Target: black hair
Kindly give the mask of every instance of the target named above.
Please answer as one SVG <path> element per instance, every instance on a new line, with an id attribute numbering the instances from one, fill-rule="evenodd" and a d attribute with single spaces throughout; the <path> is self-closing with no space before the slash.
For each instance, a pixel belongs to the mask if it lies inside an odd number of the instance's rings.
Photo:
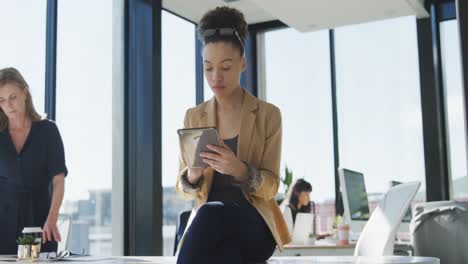
<path id="1" fill-rule="evenodd" d="M 301 178 L 296 181 L 293 186 L 292 189 L 291 195 L 289 199 L 289 205 L 292 206 L 296 207 L 298 203 L 299 199 L 298 197 L 299 193 L 304 192 L 311 192 L 312 190 L 312 185 L 308 182 L 305 180 Z"/>
<path id="2" fill-rule="evenodd" d="M 240 50 L 240 54 L 245 54 L 243 48 L 248 31 L 247 23 L 244 16 L 242 12 L 237 9 L 226 6 L 218 7 L 211 10 L 204 14 L 199 23 L 197 27 L 197 31 L 199 40 L 205 45 L 209 43 L 224 42 L 231 43 L 235 47 Z M 227 35 L 216 34 L 208 36 L 205 36 L 205 30 L 219 29 L 221 28 L 230 28 L 234 29 L 237 33 L 240 39 L 240 41 L 236 35 L 225 36 Z M 238 42 L 241 41 L 242 43 Z"/>

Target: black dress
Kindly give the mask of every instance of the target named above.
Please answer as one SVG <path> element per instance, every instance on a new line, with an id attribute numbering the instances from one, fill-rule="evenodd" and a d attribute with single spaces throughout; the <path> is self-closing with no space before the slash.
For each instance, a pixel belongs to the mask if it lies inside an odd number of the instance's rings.
<path id="1" fill-rule="evenodd" d="M 23 227 L 43 227 L 48 215 L 52 198 L 52 180 L 55 175 L 62 173 L 66 176 L 68 172 L 66 167 L 63 143 L 56 124 L 48 120 L 34 121 L 20 154 L 18 154 L 7 128 L 0 132 L 0 237 L 2 237 L 0 244 L 0 254 L 16 254 L 17 248 L 15 238 L 20 236 Z M 41 246 L 41 251 L 56 251 L 57 243 L 48 243 Z"/>

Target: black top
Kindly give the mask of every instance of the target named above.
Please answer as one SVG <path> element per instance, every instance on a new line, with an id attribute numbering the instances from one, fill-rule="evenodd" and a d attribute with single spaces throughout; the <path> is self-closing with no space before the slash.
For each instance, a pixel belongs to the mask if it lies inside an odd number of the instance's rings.
<path id="1" fill-rule="evenodd" d="M 52 180 L 55 175 L 62 173 L 66 176 L 68 172 L 65 163 L 65 159 L 63 143 L 57 127 L 54 122 L 47 120 L 32 122 L 31 128 L 20 154 L 18 154 L 10 135 L 8 128 L 0 132 L 0 185 L 4 191 L 10 193 L 10 199 L 15 199 L 15 197 L 22 197 L 20 202 L 18 202 L 18 209 L 21 214 L 23 219 L 18 219 L 18 225 L 23 225 L 43 227 L 48 215 L 52 198 Z M 13 195 L 16 192 L 25 195 L 17 196 Z M 22 230 L 23 226 L 17 226 L 17 229 Z"/>
<path id="2" fill-rule="evenodd" d="M 233 177 L 228 175 L 222 174 L 216 171 L 215 171 L 211 189 L 208 199 L 208 201 L 219 201 L 224 203 L 228 203 L 230 204 L 235 203 L 239 204 L 240 202 L 244 202 L 245 198 L 240 188 L 240 187 L 233 185 L 232 182 Z M 235 138 L 224 140 L 224 142 L 237 156 L 238 135 Z"/>

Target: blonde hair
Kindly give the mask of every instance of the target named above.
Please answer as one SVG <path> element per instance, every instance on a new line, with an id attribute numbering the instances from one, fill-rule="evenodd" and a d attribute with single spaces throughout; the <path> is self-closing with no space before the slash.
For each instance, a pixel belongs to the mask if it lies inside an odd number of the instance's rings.
<path id="1" fill-rule="evenodd" d="M 0 69 L 0 89 L 7 84 L 13 84 L 19 87 L 23 91 L 27 89 L 26 98 L 26 116 L 30 118 L 33 121 L 40 121 L 44 117 L 37 113 L 35 109 L 32 101 L 32 97 L 29 91 L 29 87 L 25 80 L 19 71 L 12 67 Z M 0 107 L 0 132 L 4 130 L 8 125 L 8 118 Z"/>

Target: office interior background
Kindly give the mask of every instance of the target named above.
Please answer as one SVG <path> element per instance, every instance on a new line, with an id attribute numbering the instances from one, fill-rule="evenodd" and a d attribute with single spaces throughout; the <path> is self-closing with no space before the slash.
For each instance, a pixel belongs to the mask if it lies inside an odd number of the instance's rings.
<path id="1" fill-rule="evenodd" d="M 17 67 L 28 81 L 36 108 L 57 122 L 64 141 L 69 174 L 61 213 L 73 216 L 70 248 L 98 255 L 172 255 L 177 214 L 193 205 L 177 197 L 174 187 L 177 173 L 179 151 L 176 130 L 182 127 L 185 110 L 210 98 L 213 94 L 204 79 L 200 43 L 196 37 L 196 21 L 205 10 L 227 3 L 220 0 L 203 1 L 95 0 L 0 0 L 0 25 L 2 36 L 0 43 L 0 67 Z M 242 78 L 242 86 L 257 96 L 278 106 L 282 110 L 283 124 L 282 177 L 286 166 L 293 171 L 294 178 L 304 178 L 313 184 L 312 200 L 316 203 L 318 232 L 331 231 L 334 215 L 342 213 L 337 171 L 339 166 L 364 172 L 371 208 L 389 187 L 390 181 L 419 181 L 423 184 L 415 201 L 468 200 L 466 105 L 468 42 L 467 4 L 462 1 L 424 1 L 428 16 L 419 16 L 375 7 L 384 15 L 372 18 L 364 0 L 355 1 L 356 11 L 369 20 L 345 24 L 346 20 L 335 22 L 330 18 L 329 24 L 314 24 L 303 33 L 281 21 L 280 17 L 289 17 L 306 3 L 300 1 L 276 17 L 253 8 L 266 1 L 241 1 L 228 3 L 245 11 L 251 32 L 246 43 L 248 67 Z M 332 1 L 330 12 L 345 13 L 340 1 Z M 325 10 L 327 1 L 317 1 Z"/>

